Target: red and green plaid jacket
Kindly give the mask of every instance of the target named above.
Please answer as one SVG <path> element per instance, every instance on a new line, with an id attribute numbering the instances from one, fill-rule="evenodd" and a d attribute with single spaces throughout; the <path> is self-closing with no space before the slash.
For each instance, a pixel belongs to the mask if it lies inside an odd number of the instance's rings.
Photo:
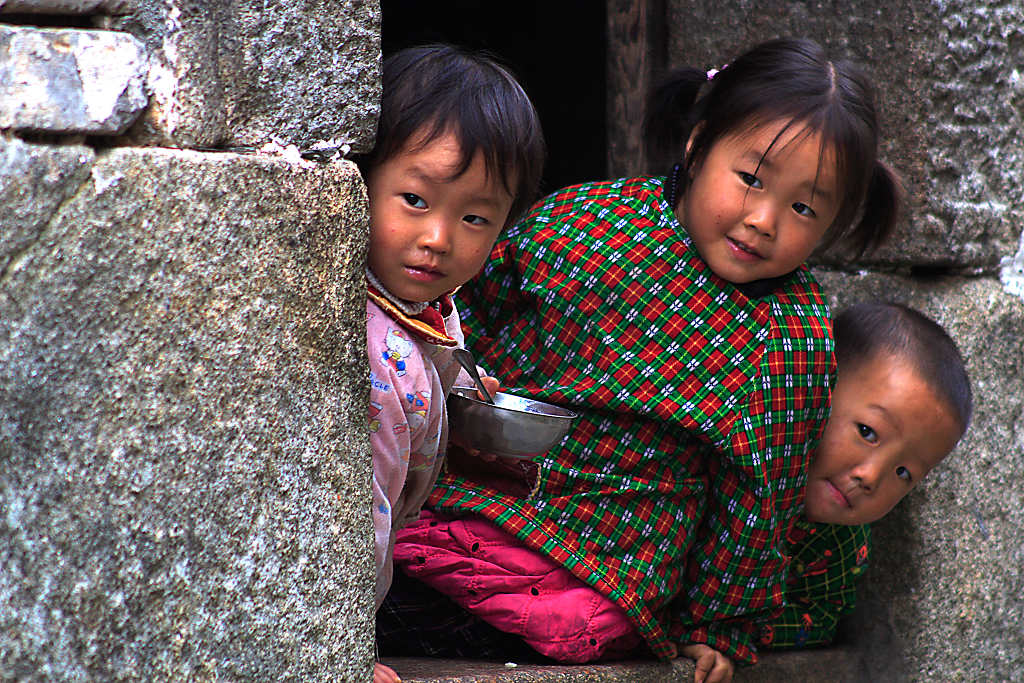
<path id="1" fill-rule="evenodd" d="M 787 559 L 782 552 L 789 523 L 801 508 L 807 458 L 826 420 L 833 359 L 828 310 L 815 281 L 803 267 L 753 298 L 711 273 L 662 197 L 662 179 L 635 178 L 570 187 L 540 202 L 526 218 L 499 239 L 483 272 L 458 293 L 467 340 L 480 363 L 515 393 L 572 407 L 582 415 L 567 438 L 539 462 L 539 488 L 529 499 L 516 498 L 448 473 L 442 476 L 430 499 L 435 508 L 480 514 L 563 565 L 623 607 L 657 657 L 672 657 L 677 643 L 707 642 L 742 662 L 754 662 L 752 613 L 780 606 Z"/>

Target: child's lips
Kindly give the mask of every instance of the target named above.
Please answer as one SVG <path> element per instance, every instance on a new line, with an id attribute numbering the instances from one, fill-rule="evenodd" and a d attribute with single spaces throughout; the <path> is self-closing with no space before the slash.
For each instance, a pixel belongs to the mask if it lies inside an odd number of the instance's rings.
<path id="1" fill-rule="evenodd" d="M 406 271 L 412 278 L 420 281 L 431 282 L 444 277 L 444 273 L 432 266 L 426 265 L 407 265 L 405 268 Z"/>
<path id="2" fill-rule="evenodd" d="M 829 493 L 837 503 L 844 507 L 853 508 L 848 498 L 829 480 L 825 480 L 826 485 Z"/>
<path id="3" fill-rule="evenodd" d="M 727 236 L 726 238 L 734 254 L 745 260 L 761 260 L 763 257 L 752 247 L 742 242 Z"/>

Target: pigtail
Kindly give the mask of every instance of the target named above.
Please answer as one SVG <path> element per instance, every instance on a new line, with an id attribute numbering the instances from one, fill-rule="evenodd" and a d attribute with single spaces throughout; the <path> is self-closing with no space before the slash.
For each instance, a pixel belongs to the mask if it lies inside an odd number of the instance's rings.
<path id="1" fill-rule="evenodd" d="M 868 181 L 861 217 L 849 234 L 849 241 L 857 258 L 877 249 L 891 237 L 905 201 L 905 190 L 901 179 L 897 172 L 883 161 L 877 160 Z"/>
<path id="2" fill-rule="evenodd" d="M 672 73 L 650 92 L 643 125 L 644 144 L 648 159 L 654 168 L 665 171 L 673 164 L 683 159 L 686 144 L 693 126 L 699 119 L 696 105 L 701 86 L 707 82 L 707 73 L 694 68 L 685 68 Z"/>

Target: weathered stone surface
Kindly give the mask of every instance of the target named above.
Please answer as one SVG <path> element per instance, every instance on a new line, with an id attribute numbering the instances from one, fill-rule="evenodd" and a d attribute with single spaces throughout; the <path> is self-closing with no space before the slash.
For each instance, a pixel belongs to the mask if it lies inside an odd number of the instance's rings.
<path id="1" fill-rule="evenodd" d="M 867 0 L 855 3 L 828 0 L 817 3 L 673 0 L 667 3 L 668 66 L 717 67 L 748 47 L 773 36 L 795 35 L 812 37 L 839 55 L 862 64 L 878 88 L 884 136 L 884 157 L 903 173 L 910 191 L 910 210 L 897 239 L 868 262 L 888 266 L 923 265 L 995 272 L 1001 258 L 1016 251 L 1024 217 L 1018 184 L 1024 168 L 1024 84 L 1019 67 L 1024 61 L 1024 5 L 1014 1 L 945 0 L 930 2 Z M 613 122 L 612 135 L 639 135 L 639 120 L 626 124 Z"/>
<path id="2" fill-rule="evenodd" d="M 1000 279 L 1007 291 L 1009 293 L 1024 299 L 1024 230 L 1022 230 L 1020 246 L 1016 252 L 1003 258 L 1000 264 Z"/>
<path id="3" fill-rule="evenodd" d="M 0 204 L 3 208 L 2 230 L 0 234 L 0 279 L 6 271 L 12 259 L 17 259 L 38 237 L 57 207 L 77 190 L 88 174 L 94 158 L 91 148 L 80 145 L 55 146 L 27 144 L 15 138 L 0 138 Z"/>
<path id="4" fill-rule="evenodd" d="M 306 2 L 231 0 L 198 3 L 181 0 L 140 0 L 132 15 L 112 23 L 136 34 L 149 48 L 153 62 L 149 80 L 154 102 L 143 123 L 131 132 L 136 141 L 186 146 L 258 147 L 272 140 L 306 149 L 322 143 L 364 152 L 373 146 L 380 95 L 380 12 L 377 0 L 338 3 L 332 0 L 313 0 Z"/>
<path id="5" fill-rule="evenodd" d="M 687 683 L 693 680 L 693 666 L 691 660 L 681 659 L 668 663 L 655 660 L 599 663 L 576 665 L 545 665 L 511 662 L 517 666 L 507 666 L 505 662 L 416 658 L 393 658 L 385 660 L 406 683 L 454 683 L 464 681 L 487 681 L 491 683 L 612 683 L 639 681 L 646 683 Z"/>
<path id="6" fill-rule="evenodd" d="M 874 667 L 870 680 L 893 680 L 893 667 L 904 667 L 907 681 L 1021 681 L 1024 673 L 1024 552 L 1019 531 L 1024 527 L 1024 489 L 1020 485 L 1024 462 L 1024 303 L 994 278 L 945 278 L 920 281 L 876 274 L 850 275 L 818 272 L 836 310 L 856 301 L 877 299 L 896 300 L 918 308 L 944 325 L 959 345 L 967 361 L 975 396 L 975 417 L 966 436 L 955 451 L 889 515 L 875 525 L 876 545 L 859 612 L 846 635 L 852 645 L 873 655 L 868 660 Z"/>
<path id="7" fill-rule="evenodd" d="M 72 29 L 44 29 L 0 25 L 0 129 L 54 133 L 118 134 L 126 130 L 147 105 L 145 86 L 147 62 L 142 44 L 130 35 L 122 32 Z"/>
<path id="8" fill-rule="evenodd" d="M 365 299 L 362 276 L 366 236 L 366 206 L 362 182 L 351 163 L 303 164 L 277 157 L 118 148 L 98 155 L 73 193 L 55 181 L 48 217 L 0 277 L 0 599 L 0 680 L 368 680 L 372 660 L 373 584 L 369 449 L 365 434 Z M 46 176 L 49 161 L 17 149 L 43 167 L 25 178 Z"/>
<path id="9" fill-rule="evenodd" d="M 19 13 L 52 15 L 119 14 L 127 13 L 135 4 L 134 0 L 0 0 L 0 13 Z"/>
<path id="10" fill-rule="evenodd" d="M 542 665 L 511 662 L 515 667 L 502 662 L 416 658 L 393 658 L 385 660 L 402 678 L 405 683 L 462 683 L 466 681 L 484 681 L 496 683 L 691 683 L 694 679 L 694 665 L 692 660 L 681 657 L 669 663 L 646 660 L 618 661 L 579 665 Z M 737 683 L 852 683 L 869 683 L 876 679 L 866 677 L 861 654 L 841 647 L 813 650 L 770 653 L 764 655 L 756 666 L 736 669 L 733 681 Z M 898 679 L 886 678 L 890 682 Z"/>

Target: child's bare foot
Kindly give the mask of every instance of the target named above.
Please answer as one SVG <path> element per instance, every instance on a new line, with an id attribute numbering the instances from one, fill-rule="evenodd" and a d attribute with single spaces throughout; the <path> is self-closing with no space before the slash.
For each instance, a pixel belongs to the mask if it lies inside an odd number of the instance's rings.
<path id="1" fill-rule="evenodd" d="M 389 667 L 379 662 L 375 662 L 374 673 L 374 683 L 401 683 L 401 679 L 395 671 Z"/>

